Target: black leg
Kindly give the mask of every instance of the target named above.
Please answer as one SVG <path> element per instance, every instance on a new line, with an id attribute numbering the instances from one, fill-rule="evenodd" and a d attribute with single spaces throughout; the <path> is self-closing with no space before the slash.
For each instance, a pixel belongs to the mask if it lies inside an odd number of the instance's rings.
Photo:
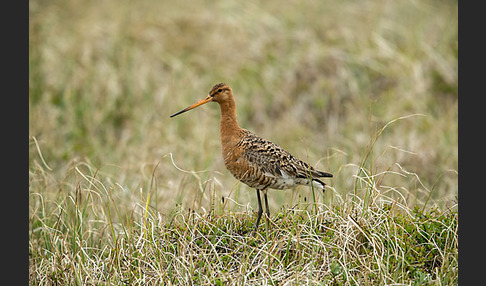
<path id="1" fill-rule="evenodd" d="M 267 193 L 265 191 L 264 194 L 264 198 L 266 211 L 267 219 L 267 228 L 269 228 L 270 213 L 268 203 L 267 197 Z"/>
<path id="2" fill-rule="evenodd" d="M 263 210 L 261 202 L 260 191 L 259 189 L 256 189 L 257 196 L 259 209 L 258 210 L 258 214 L 257 219 L 256 221 L 254 230 L 256 231 L 258 228 L 258 226 L 260 221 L 261 215 L 262 217 Z M 266 193 L 265 195 L 265 200 L 266 198 Z"/>

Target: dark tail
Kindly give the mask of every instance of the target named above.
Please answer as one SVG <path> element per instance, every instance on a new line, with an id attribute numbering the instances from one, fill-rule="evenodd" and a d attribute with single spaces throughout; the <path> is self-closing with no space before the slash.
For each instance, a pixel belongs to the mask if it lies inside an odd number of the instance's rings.
<path id="1" fill-rule="evenodd" d="M 317 171 L 317 177 L 333 177 L 333 174 L 325 172 L 319 171 Z"/>
<path id="2" fill-rule="evenodd" d="M 320 171 L 316 171 L 316 177 L 333 177 L 333 175 L 329 173 Z M 312 181 L 317 183 L 322 186 L 323 191 L 326 184 L 320 180 L 313 177 L 312 180 Z"/>
<path id="3" fill-rule="evenodd" d="M 312 181 L 317 183 L 322 186 L 323 191 L 325 189 L 323 188 L 327 185 L 325 183 L 318 179 L 313 178 Z"/>

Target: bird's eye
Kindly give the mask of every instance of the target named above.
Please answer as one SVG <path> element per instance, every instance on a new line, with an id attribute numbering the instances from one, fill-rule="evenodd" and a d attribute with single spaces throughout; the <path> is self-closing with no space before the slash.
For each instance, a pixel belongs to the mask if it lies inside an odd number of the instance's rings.
<path id="1" fill-rule="evenodd" d="M 222 92 L 222 89 L 218 89 L 218 92 Z"/>

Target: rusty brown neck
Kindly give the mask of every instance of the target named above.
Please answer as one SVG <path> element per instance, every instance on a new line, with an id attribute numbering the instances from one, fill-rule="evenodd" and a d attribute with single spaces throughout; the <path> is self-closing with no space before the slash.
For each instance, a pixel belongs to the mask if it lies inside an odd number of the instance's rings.
<path id="1" fill-rule="evenodd" d="M 221 117 L 220 127 L 221 141 L 223 147 L 234 145 L 230 143 L 235 141 L 240 133 L 241 128 L 238 124 L 236 116 L 236 106 L 235 102 L 233 98 L 229 99 L 231 100 L 225 101 L 220 103 Z"/>

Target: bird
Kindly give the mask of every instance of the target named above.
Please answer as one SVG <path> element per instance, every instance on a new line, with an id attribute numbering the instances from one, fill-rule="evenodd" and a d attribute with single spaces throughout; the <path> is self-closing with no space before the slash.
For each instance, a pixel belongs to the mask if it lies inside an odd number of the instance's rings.
<path id="1" fill-rule="evenodd" d="M 210 102 L 214 102 L 219 104 L 221 114 L 220 129 L 220 135 L 222 150 L 222 156 L 226 167 L 235 178 L 252 188 L 256 189 L 258 204 L 258 210 L 254 230 L 257 231 L 263 212 L 261 197 L 260 193 L 263 193 L 267 219 L 267 230 L 269 227 L 270 212 L 268 206 L 267 189 L 285 189 L 292 188 L 298 185 L 307 185 L 324 191 L 326 184 L 317 178 L 334 177 L 331 173 L 317 170 L 305 162 L 295 157 L 283 148 L 272 142 L 256 135 L 250 131 L 240 127 L 237 120 L 236 105 L 232 88 L 226 83 L 216 83 L 206 97 L 170 116 L 171 118 Z"/>

